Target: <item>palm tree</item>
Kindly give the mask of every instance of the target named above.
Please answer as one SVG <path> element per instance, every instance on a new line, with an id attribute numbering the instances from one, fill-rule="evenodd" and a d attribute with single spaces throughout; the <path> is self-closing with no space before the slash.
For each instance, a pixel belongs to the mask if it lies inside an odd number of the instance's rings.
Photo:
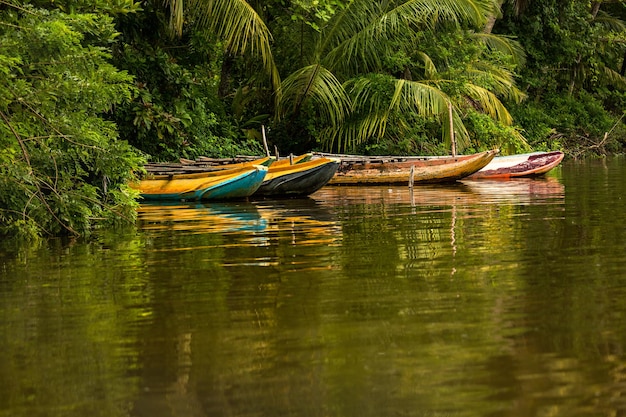
<path id="1" fill-rule="evenodd" d="M 271 34 L 258 13 L 244 0 L 164 0 L 170 11 L 172 33 L 181 33 L 184 21 L 211 31 L 223 40 L 226 54 L 252 54 L 261 58 L 267 73 L 275 88 L 276 118 L 298 117 L 304 107 L 312 108 L 323 127 L 320 140 L 326 148 L 347 149 L 371 139 L 385 137 L 389 123 L 401 128 L 406 122 L 402 114 L 414 113 L 424 117 L 441 118 L 445 139 L 450 142 L 453 133 L 448 127 L 451 116 L 461 146 L 467 143 L 467 133 L 462 123 L 460 111 L 467 103 L 506 124 L 511 124 L 510 115 L 496 95 L 520 100 L 522 94 L 515 88 L 512 75 L 507 71 L 479 62 L 467 70 L 467 77 L 460 90 L 458 80 L 446 77 L 447 73 L 438 69 L 428 55 L 415 49 L 415 43 L 424 32 L 448 25 L 479 29 L 485 26 L 488 17 L 499 10 L 500 0 L 354 0 L 349 2 L 318 31 L 313 32 L 315 48 L 304 56 L 303 66 L 290 73 L 282 83 L 271 51 Z M 383 58 L 393 53 L 395 48 L 401 48 L 420 59 L 423 70 L 419 75 L 413 70 L 399 76 L 389 72 Z M 507 39 L 486 33 L 473 35 L 475 41 L 520 57 L 516 44 Z M 477 81 L 490 79 L 488 89 Z"/>
<path id="2" fill-rule="evenodd" d="M 279 114 L 283 117 L 297 115 L 305 105 L 312 106 L 325 124 L 322 141 L 327 149 L 346 150 L 371 139 L 384 137 L 390 123 L 401 128 L 406 114 L 414 113 L 424 117 L 436 117 L 441 119 L 445 138 L 450 142 L 453 132 L 448 128 L 451 117 L 462 146 L 467 144 L 468 136 L 461 119 L 461 109 L 468 104 L 505 124 L 511 124 L 511 117 L 497 95 L 520 101 L 524 95 L 515 87 L 512 74 L 485 61 L 474 62 L 467 71 L 461 84 L 458 79 L 446 78 L 446 71 L 439 71 L 428 55 L 416 48 L 417 43 L 424 40 L 424 33 L 448 26 L 482 29 L 486 23 L 487 16 L 496 12 L 499 5 L 498 0 L 422 0 L 388 1 L 352 0 L 315 35 L 315 47 L 304 66 L 284 79 L 280 92 Z M 385 57 L 394 54 L 398 48 L 421 60 L 421 72 L 409 67 L 401 74 L 391 74 L 385 62 Z M 503 49 L 520 57 L 520 49 L 510 40 L 481 32 L 467 37 L 483 43 L 492 48 Z"/>
<path id="3" fill-rule="evenodd" d="M 223 41 L 225 56 L 249 54 L 260 58 L 267 74 L 273 86 L 277 88 L 280 84 L 280 77 L 271 51 L 271 34 L 263 20 L 255 10 L 246 0 L 164 0 L 165 7 L 169 7 L 170 15 L 170 29 L 173 34 L 181 36 L 185 20 L 198 28 L 206 29 L 210 31 Z"/>

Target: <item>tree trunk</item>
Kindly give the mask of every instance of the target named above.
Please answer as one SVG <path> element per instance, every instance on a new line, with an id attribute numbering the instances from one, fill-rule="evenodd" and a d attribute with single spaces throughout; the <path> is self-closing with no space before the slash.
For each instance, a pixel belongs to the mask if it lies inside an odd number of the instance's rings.
<path id="1" fill-rule="evenodd" d="M 483 32 L 487 34 L 491 34 L 497 18 L 495 15 L 490 15 L 484 29 L 483 28 Z"/>
<path id="2" fill-rule="evenodd" d="M 602 1 L 596 1 L 592 3 L 592 8 L 591 12 L 593 19 L 595 19 L 602 3 Z"/>
<path id="3" fill-rule="evenodd" d="M 225 53 L 222 64 L 221 68 L 220 81 L 218 89 L 218 98 L 222 99 L 227 96 L 230 90 L 230 83 L 231 73 L 234 62 L 232 55 L 228 53 Z"/>
<path id="4" fill-rule="evenodd" d="M 488 34 L 492 33 L 493 28 L 497 20 L 501 15 L 501 11 L 502 5 L 504 2 L 504 0 L 498 0 L 498 3 L 497 10 L 494 10 L 493 14 L 489 15 L 487 18 L 487 22 L 482 32 Z"/>

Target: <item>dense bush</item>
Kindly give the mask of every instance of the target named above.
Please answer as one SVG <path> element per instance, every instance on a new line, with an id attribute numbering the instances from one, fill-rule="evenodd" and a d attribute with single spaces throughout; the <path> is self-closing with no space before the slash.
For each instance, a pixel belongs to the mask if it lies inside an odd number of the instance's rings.
<path id="1" fill-rule="evenodd" d="M 125 142 L 119 140 L 116 126 L 102 117 L 116 105 L 130 99 L 134 89 L 131 77 L 110 64 L 108 47 L 115 37 L 113 19 L 106 15 L 48 11 L 25 5 L 20 7 L 3 6 L 0 10 L 0 20 L 5 24 L 0 26 L 0 148 L 0 234 L 34 239 L 41 235 L 85 235 L 98 226 L 121 222 L 133 223 L 135 216 L 135 193 L 127 187 L 132 173 L 142 162 L 137 152 Z"/>
<path id="2" fill-rule="evenodd" d="M 542 150 L 565 149 L 573 156 L 580 156 L 586 153 L 603 154 L 624 152 L 624 144 L 626 144 L 626 129 L 621 119 L 608 112 L 601 102 L 590 94 L 585 92 L 580 92 L 577 97 L 566 95 L 557 95 L 546 97 L 540 102 L 530 101 L 512 108 L 512 112 L 516 120 L 524 130 L 525 135 L 533 149 Z"/>

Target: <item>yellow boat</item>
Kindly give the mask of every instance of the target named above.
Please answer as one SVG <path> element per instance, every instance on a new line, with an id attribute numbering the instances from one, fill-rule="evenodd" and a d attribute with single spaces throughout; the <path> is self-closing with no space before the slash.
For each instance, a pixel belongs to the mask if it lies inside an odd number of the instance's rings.
<path id="1" fill-rule="evenodd" d="M 129 185 L 140 191 L 142 197 L 147 200 L 177 200 L 190 201 L 235 199 L 249 197 L 259 188 L 267 173 L 268 167 L 260 165 L 252 165 L 229 169 L 209 170 L 198 172 L 185 173 L 180 170 L 164 171 L 159 174 L 149 173 L 137 183 Z"/>
<path id="2" fill-rule="evenodd" d="M 195 160 L 184 160 L 180 163 L 151 163 L 146 166 L 147 172 L 158 173 L 186 173 L 217 172 L 229 169 L 241 169 L 255 165 L 268 165 L 268 170 L 263 182 L 254 194 L 256 196 L 271 196 L 280 197 L 303 196 L 311 194 L 323 186 L 333 177 L 339 166 L 340 160 L 336 158 L 318 158 L 311 160 L 313 153 L 308 153 L 277 160 L 273 157 L 266 157 L 240 162 L 229 162 L 241 160 L 240 158 L 224 159 L 217 159 L 202 157 Z"/>

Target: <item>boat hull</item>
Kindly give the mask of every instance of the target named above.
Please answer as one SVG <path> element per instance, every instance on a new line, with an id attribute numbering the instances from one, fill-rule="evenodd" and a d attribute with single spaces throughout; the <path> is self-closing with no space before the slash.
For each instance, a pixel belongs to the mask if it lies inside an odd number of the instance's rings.
<path id="1" fill-rule="evenodd" d="M 143 179 L 138 183 L 130 186 L 140 191 L 142 197 L 147 200 L 184 201 L 197 201 L 216 200 L 239 199 L 248 197 L 258 190 L 267 174 L 267 167 L 255 165 L 249 167 L 187 174 L 153 175 Z"/>
<path id="2" fill-rule="evenodd" d="M 507 156 L 497 157 L 485 167 L 468 177 L 467 179 L 499 179 L 529 177 L 540 176 L 545 174 L 560 164 L 564 157 L 564 152 L 554 151 L 556 152 L 539 152 Z"/>
<path id="3" fill-rule="evenodd" d="M 328 183 L 334 176 L 340 164 L 339 159 L 327 158 L 321 158 L 309 161 L 301 162 L 291 165 L 286 165 L 282 164 L 276 167 L 270 166 L 268 174 L 260 187 L 254 195 L 257 196 L 284 196 L 288 197 L 297 196 L 304 196 L 312 194 Z"/>
<path id="4" fill-rule="evenodd" d="M 422 184 L 445 183 L 453 182 L 466 177 L 485 167 L 494 158 L 498 151 L 492 150 L 476 154 L 451 157 L 370 157 L 340 156 L 342 163 L 334 177 L 329 181 L 330 185 L 362 185 L 408 184 L 412 180 L 412 184 Z"/>

